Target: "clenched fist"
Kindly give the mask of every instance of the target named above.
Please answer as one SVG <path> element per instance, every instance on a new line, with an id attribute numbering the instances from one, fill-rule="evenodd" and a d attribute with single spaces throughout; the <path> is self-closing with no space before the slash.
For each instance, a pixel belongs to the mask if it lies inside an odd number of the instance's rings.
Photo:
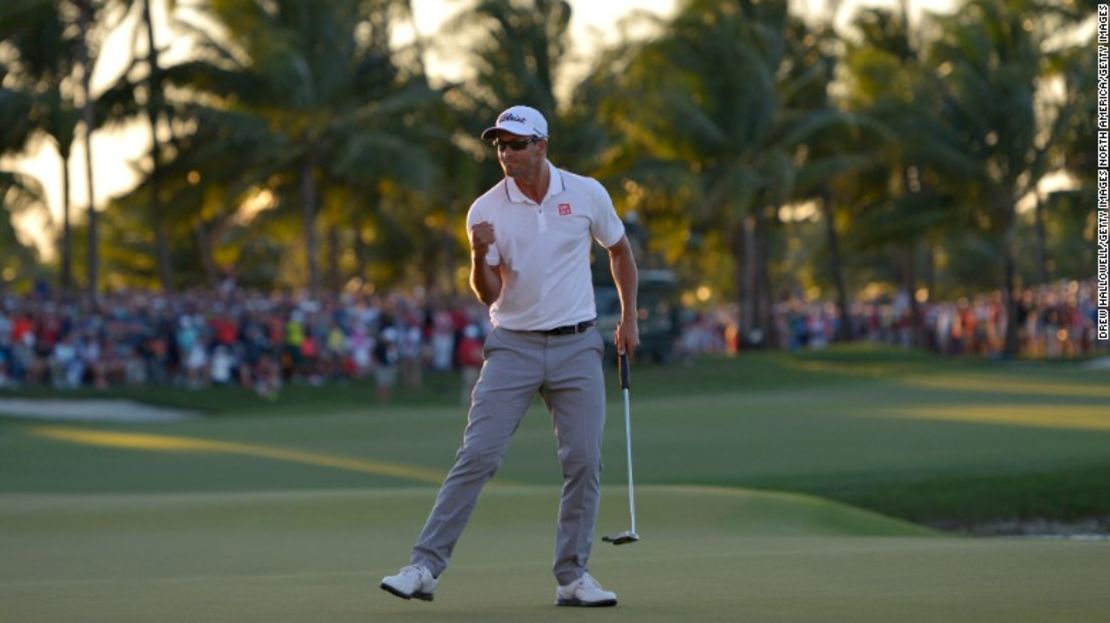
<path id="1" fill-rule="evenodd" d="M 488 222 L 483 221 L 472 226 L 470 233 L 470 242 L 473 254 L 479 258 L 484 258 L 488 252 L 489 248 L 495 241 L 495 234 L 493 224 Z"/>

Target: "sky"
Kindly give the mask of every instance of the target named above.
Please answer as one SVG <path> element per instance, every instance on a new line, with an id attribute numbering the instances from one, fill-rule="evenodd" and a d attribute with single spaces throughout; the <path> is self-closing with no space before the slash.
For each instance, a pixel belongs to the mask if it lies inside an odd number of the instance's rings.
<path id="1" fill-rule="evenodd" d="M 678 0 L 570 0 L 572 7 L 571 34 L 574 44 L 571 64 L 563 78 L 568 86 L 584 73 L 594 52 L 619 38 L 613 25 L 636 10 L 666 16 L 674 11 Z M 137 183 L 139 176 L 131 163 L 140 159 L 149 148 L 150 136 L 144 121 L 121 128 L 101 129 L 94 133 L 92 144 L 96 205 L 102 209 L 110 198 L 127 192 Z M 46 192 L 54 225 L 42 213 L 31 211 L 17 218 L 16 225 L 24 241 L 34 243 L 47 259 L 54 254 L 48 241 L 51 226 L 61 229 L 62 209 L 61 161 L 51 144 L 44 140 L 34 149 L 14 162 L 15 168 L 38 179 Z M 135 20 L 129 20 L 116 29 L 105 43 L 93 75 L 93 93 L 112 83 L 126 66 Z M 468 5 L 468 0 L 412 0 L 416 27 L 422 37 L 430 39 L 439 32 L 446 19 Z M 71 215 L 83 212 L 89 200 L 85 178 L 83 141 L 79 140 L 74 145 L 69 167 L 71 183 Z M 188 56 L 187 40 L 169 33 L 163 2 L 152 2 L 158 46 L 171 46 L 163 58 L 168 64 Z M 431 54 L 427 60 L 430 74 L 447 79 L 458 78 L 465 70 L 459 55 L 449 49 Z M 838 16 L 838 23 L 844 23 L 861 7 L 898 5 L 899 0 L 843 0 Z M 909 0 L 912 14 L 918 14 L 924 6 L 935 11 L 949 10 L 957 0 Z M 806 16 L 824 12 L 827 0 L 795 0 L 795 4 Z M 411 38 L 412 32 L 401 28 L 399 39 Z"/>

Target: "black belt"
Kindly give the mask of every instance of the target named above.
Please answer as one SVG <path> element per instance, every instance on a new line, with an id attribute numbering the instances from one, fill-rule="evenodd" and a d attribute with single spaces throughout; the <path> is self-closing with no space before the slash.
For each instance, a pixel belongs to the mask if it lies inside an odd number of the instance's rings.
<path id="1" fill-rule="evenodd" d="M 569 325 L 558 327 L 552 329 L 536 331 L 538 333 L 546 335 L 557 336 L 581 333 L 585 332 L 596 325 L 596 319 L 584 321 L 573 325 Z"/>

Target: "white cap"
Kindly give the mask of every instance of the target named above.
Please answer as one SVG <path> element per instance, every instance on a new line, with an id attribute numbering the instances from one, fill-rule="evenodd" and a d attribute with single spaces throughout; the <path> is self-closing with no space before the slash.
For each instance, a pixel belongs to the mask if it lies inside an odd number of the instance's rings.
<path id="1" fill-rule="evenodd" d="M 537 110 L 528 106 L 518 105 L 509 108 L 502 112 L 498 117 L 495 125 L 483 131 L 480 137 L 484 140 L 490 140 L 497 131 L 505 131 L 519 136 L 541 138 L 548 138 L 548 124 L 543 115 Z"/>

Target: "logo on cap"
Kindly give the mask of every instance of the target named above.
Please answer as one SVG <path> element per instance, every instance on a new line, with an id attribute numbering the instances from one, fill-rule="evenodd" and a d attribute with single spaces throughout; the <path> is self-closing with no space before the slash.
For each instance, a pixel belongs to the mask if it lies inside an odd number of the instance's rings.
<path id="1" fill-rule="evenodd" d="M 503 111 L 497 116 L 495 125 L 483 131 L 480 137 L 484 140 L 492 140 L 498 131 L 507 131 L 514 134 L 523 135 L 546 139 L 548 131 L 548 125 L 546 120 L 540 112 L 527 106 L 517 105 Z"/>
<path id="2" fill-rule="evenodd" d="M 498 123 L 506 122 L 506 121 L 522 123 L 527 123 L 527 119 L 523 117 L 515 115 L 510 112 L 506 112 L 498 119 Z"/>

